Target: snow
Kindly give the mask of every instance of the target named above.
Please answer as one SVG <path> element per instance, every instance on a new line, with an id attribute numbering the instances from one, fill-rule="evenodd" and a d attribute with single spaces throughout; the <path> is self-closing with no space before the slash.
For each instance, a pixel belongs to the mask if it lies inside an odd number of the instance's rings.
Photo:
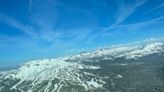
<path id="1" fill-rule="evenodd" d="M 121 79 L 119 78 L 123 78 L 124 77 L 120 74 L 118 74 L 117 73 L 116 78 Z"/>
<path id="2" fill-rule="evenodd" d="M 1 92 L 4 87 L 5 86 L 1 86 L 0 88 L 0 92 Z"/>
<path id="3" fill-rule="evenodd" d="M 103 85 L 99 84 L 95 81 L 93 80 L 95 79 L 92 79 L 86 83 L 91 87 L 96 88 L 101 88 L 102 86 Z"/>
<path id="4" fill-rule="evenodd" d="M 10 89 L 17 89 L 20 87 L 18 86 L 24 83 L 22 82 L 28 81 L 32 81 L 31 85 L 33 86 L 29 89 L 29 91 L 30 92 L 30 90 L 34 90 L 35 86 L 39 85 L 39 84 L 44 82 L 45 81 L 49 81 L 47 85 L 44 90 L 44 92 L 50 92 L 49 89 L 49 88 L 53 86 L 51 82 L 53 80 L 60 80 L 54 86 L 54 91 L 61 91 L 59 90 L 63 87 L 61 86 L 68 86 L 67 81 L 68 81 L 73 85 L 80 85 L 84 87 L 85 89 L 89 89 L 91 85 L 89 85 L 87 84 L 87 80 L 83 80 L 82 77 L 87 76 L 91 76 L 94 78 L 96 78 L 96 75 L 89 73 L 90 72 L 85 73 L 81 73 L 80 69 L 97 69 L 101 68 L 98 66 L 86 65 L 80 64 L 82 63 L 72 62 L 66 62 L 65 59 L 58 58 L 54 59 L 48 59 L 32 61 L 25 64 L 17 70 L 15 72 L 17 73 L 13 74 L 15 75 L 11 74 L 6 77 L 15 79 L 19 79 L 21 80 Z M 97 81 L 93 82 L 97 85 L 103 85 L 104 83 L 99 84 Z M 97 87 L 99 86 L 94 86 Z"/>
<path id="5" fill-rule="evenodd" d="M 164 49 L 164 43 L 163 41 L 159 42 L 160 41 L 154 42 L 155 41 L 151 42 L 141 43 L 135 44 L 121 45 L 113 47 L 109 47 L 95 50 L 96 51 L 88 52 L 76 55 L 69 57 L 69 60 L 84 61 L 89 61 L 89 60 L 94 58 L 103 57 L 104 60 L 109 59 L 109 60 L 113 60 L 117 58 L 123 57 L 127 59 L 135 59 L 146 56 L 147 55 L 158 53 L 164 52 L 163 47 Z"/>

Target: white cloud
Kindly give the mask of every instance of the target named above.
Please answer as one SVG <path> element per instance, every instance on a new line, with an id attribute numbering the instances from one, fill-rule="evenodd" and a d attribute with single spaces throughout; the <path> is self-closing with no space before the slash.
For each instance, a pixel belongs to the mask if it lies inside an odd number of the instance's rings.
<path id="1" fill-rule="evenodd" d="M 31 12 L 32 8 L 32 6 L 33 0 L 29 0 L 29 12 Z"/>
<path id="2" fill-rule="evenodd" d="M 152 9 L 146 12 L 146 14 L 157 10 L 161 8 L 161 10 L 164 6 L 164 3 L 160 4 Z"/>
<path id="3" fill-rule="evenodd" d="M 118 24 L 114 26 L 111 27 L 110 30 L 106 31 L 106 29 L 105 31 L 101 29 L 100 30 L 100 31 L 95 33 L 91 35 L 90 36 L 87 40 L 87 41 L 85 42 L 90 43 L 94 42 L 94 40 L 99 39 L 104 39 L 106 37 L 111 38 L 116 37 L 116 38 L 120 35 L 122 35 L 122 32 L 119 31 L 127 30 L 131 31 L 135 31 L 139 29 L 144 27 L 149 26 L 156 24 L 160 24 L 164 22 L 164 16 L 160 16 L 162 17 L 159 17 L 152 19 L 140 22 L 133 23 L 129 24 Z M 107 28 L 103 28 L 105 29 Z"/>
<path id="4" fill-rule="evenodd" d="M 147 0 L 140 0 L 136 2 L 133 4 L 129 3 L 131 4 L 128 4 L 124 1 L 121 0 L 121 2 L 118 2 L 118 12 L 116 18 L 116 22 L 113 24 L 118 24 L 122 22 L 134 13 L 135 13 L 138 8 L 147 2 Z"/>
<path id="5" fill-rule="evenodd" d="M 16 19 L 8 16 L 1 13 L 0 14 L 0 20 L 1 18 L 0 22 L 1 21 L 10 26 L 18 29 L 18 30 L 23 32 L 30 36 L 34 37 L 36 34 L 34 31 L 34 28 L 32 26 L 26 25 L 22 23 Z"/>
<path id="6" fill-rule="evenodd" d="M 35 28 L 35 26 L 28 25 L 23 23 L 17 19 L 12 17 L 10 17 L 4 14 L 0 13 L 0 22 L 4 23 L 14 28 L 18 29 L 18 31 L 20 31 L 24 33 L 29 36 L 30 36 L 30 39 L 37 40 L 42 40 L 51 42 L 52 41 L 55 39 L 57 39 L 60 35 L 60 33 L 58 32 L 54 32 L 56 31 L 48 27 L 47 29 L 47 26 L 43 26 L 42 28 L 38 29 Z"/>
<path id="7" fill-rule="evenodd" d="M 124 24 L 115 26 L 116 28 L 127 29 L 132 30 L 136 30 L 136 29 L 144 27 L 150 25 L 159 23 L 164 22 L 164 16 L 160 16 L 162 17 L 159 17 L 149 20 L 141 22 L 139 22 L 131 24 Z"/>
<path id="8" fill-rule="evenodd" d="M 15 38 L 15 36 L 8 36 L 4 38 L 7 39 L 7 43 L 8 41 L 11 42 L 18 43 L 23 46 L 28 47 L 43 47 L 39 45 L 41 44 L 43 44 L 47 47 L 52 48 L 60 46 L 61 47 L 68 47 L 73 46 L 85 41 L 88 37 L 92 31 L 93 30 L 82 28 L 75 29 L 69 30 L 67 29 L 61 30 L 56 29 L 51 26 L 47 26 L 48 24 L 47 22 L 47 25 L 43 25 L 44 23 L 39 24 L 31 26 L 23 23 L 17 19 L 12 17 L 10 17 L 4 14 L 0 14 L 0 22 L 4 23 L 14 28 L 15 28 L 29 36 L 28 40 L 27 38 L 19 37 L 19 36 Z M 27 44 L 23 43 L 26 42 Z"/>
<path id="9" fill-rule="evenodd" d="M 121 23 L 126 20 L 126 19 L 137 11 L 139 7 L 146 3 L 148 0 L 140 0 L 130 3 L 128 3 L 123 0 L 117 0 L 117 3 L 116 1 L 118 10 L 115 17 L 115 22 L 109 26 L 104 28 L 104 31 L 107 31 L 113 29 L 113 28 Z"/>

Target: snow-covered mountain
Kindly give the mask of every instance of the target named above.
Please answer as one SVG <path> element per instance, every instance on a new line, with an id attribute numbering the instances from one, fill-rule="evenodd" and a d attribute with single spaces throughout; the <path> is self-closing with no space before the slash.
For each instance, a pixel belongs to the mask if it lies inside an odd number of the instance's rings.
<path id="1" fill-rule="evenodd" d="M 145 63 L 144 60 L 149 61 L 154 60 L 152 59 L 157 60 L 156 62 L 160 61 L 164 61 L 164 60 L 159 58 L 163 57 L 164 49 L 164 39 L 159 39 L 161 40 L 152 40 L 139 42 L 130 44 L 114 46 L 110 47 L 103 48 L 92 51 L 71 56 L 61 57 L 53 59 L 49 59 L 37 60 L 31 61 L 24 64 L 20 67 L 18 69 L 14 69 L 6 71 L 1 71 L 0 74 L 0 92 L 86 92 L 94 91 L 97 92 L 106 92 L 106 90 L 108 90 L 107 92 L 127 92 L 125 91 L 110 91 L 112 90 L 123 82 L 117 84 L 117 82 L 122 81 L 123 77 L 127 75 L 121 74 L 119 74 L 124 72 L 120 72 L 119 68 L 130 68 L 131 70 L 135 69 L 132 66 L 136 65 L 134 66 L 141 67 L 137 65 L 139 65 Z M 118 63 L 116 62 L 121 60 L 122 61 L 140 61 L 138 62 L 132 63 L 126 62 L 128 63 Z M 151 56 L 156 56 L 155 59 Z M 144 59 L 142 58 L 147 57 L 149 58 Z M 145 65 L 148 67 L 150 66 Z M 123 89 L 122 85 L 121 88 Z"/>
<path id="2" fill-rule="evenodd" d="M 69 57 L 68 59 L 73 60 L 81 61 L 85 61 L 91 59 L 99 57 L 99 58 L 102 57 L 102 59 L 110 59 L 112 60 L 117 58 L 124 57 L 127 59 L 137 59 L 137 58 L 152 54 L 156 53 L 160 53 L 163 52 L 164 48 L 164 41 L 160 39 L 161 40 L 155 40 L 143 41 L 139 43 L 139 42 L 131 44 L 121 45 L 115 46 L 104 48 L 98 49 L 94 51 L 90 52 L 83 53 Z"/>

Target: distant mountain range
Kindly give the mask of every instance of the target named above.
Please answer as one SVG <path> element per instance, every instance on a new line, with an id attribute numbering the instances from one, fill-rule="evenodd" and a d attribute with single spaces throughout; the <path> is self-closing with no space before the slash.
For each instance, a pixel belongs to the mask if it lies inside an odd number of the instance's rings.
<path id="1" fill-rule="evenodd" d="M 71 56 L 62 57 L 51 59 L 36 60 L 28 62 L 24 64 L 18 68 L 0 72 L 0 92 L 164 92 L 164 39 L 148 40 L 129 44 L 113 46 L 109 47 L 101 48 L 94 51 L 86 52 Z"/>

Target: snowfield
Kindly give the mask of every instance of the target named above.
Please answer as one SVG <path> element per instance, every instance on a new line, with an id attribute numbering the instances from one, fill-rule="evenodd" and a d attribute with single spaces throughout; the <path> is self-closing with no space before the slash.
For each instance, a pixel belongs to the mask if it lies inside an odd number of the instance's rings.
<path id="1" fill-rule="evenodd" d="M 103 75 L 103 77 L 94 73 L 89 71 L 91 71 L 100 70 L 102 67 L 98 65 L 86 64 L 84 63 L 89 62 L 96 62 L 102 60 L 113 60 L 117 58 L 133 59 L 137 59 L 148 55 L 159 53 L 159 54 L 164 52 L 164 41 L 162 40 L 153 41 L 148 41 L 140 43 L 133 44 L 127 45 L 122 45 L 105 48 L 98 49 L 94 51 L 79 54 L 72 56 L 61 57 L 53 59 L 47 59 L 31 61 L 24 64 L 20 67 L 20 68 L 8 71 L 4 71 L 0 72 L 0 82 L 2 82 L 2 80 L 11 80 L 15 82 L 10 87 L 11 92 L 59 92 L 63 89 L 66 89 L 71 87 L 72 86 L 78 86 L 80 90 L 81 89 L 89 90 L 94 89 L 103 88 L 103 86 L 107 83 L 103 80 L 110 78 L 108 76 L 104 77 Z M 115 77 L 118 79 L 120 79 L 124 78 L 121 74 L 117 74 Z M 0 91 L 6 87 L 2 86 L 1 85 L 0 90 Z M 128 64 L 122 64 L 122 66 L 126 66 Z M 99 58 L 99 60 L 95 59 Z M 11 84 L 7 84 L 5 85 L 9 85 Z"/>

